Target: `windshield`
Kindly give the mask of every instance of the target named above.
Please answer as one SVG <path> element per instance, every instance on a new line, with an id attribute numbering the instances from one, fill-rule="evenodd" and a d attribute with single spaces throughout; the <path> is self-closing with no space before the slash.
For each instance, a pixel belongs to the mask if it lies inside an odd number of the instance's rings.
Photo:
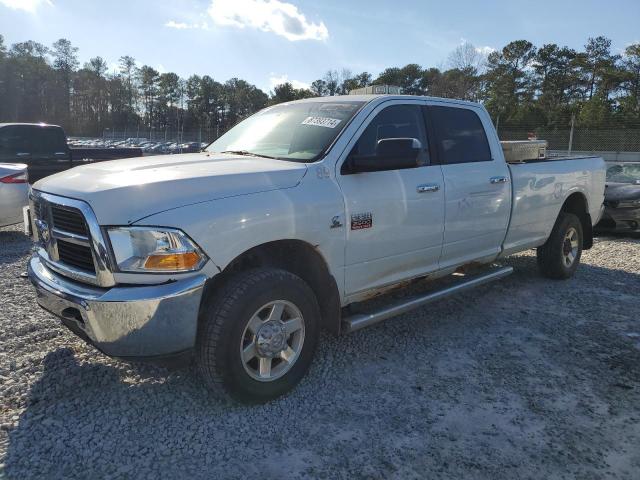
<path id="1" fill-rule="evenodd" d="M 219 153 L 225 152 L 297 161 L 310 162 L 316 160 L 331 144 L 348 122 L 365 102 L 359 101 L 331 101 L 321 102 L 313 101 L 278 105 L 262 110 L 238 124 L 206 148 L 206 151 Z"/>
<path id="2" fill-rule="evenodd" d="M 640 163 L 620 163 L 618 164 L 608 164 L 606 178 L 608 182 L 623 183 L 640 184 Z"/>

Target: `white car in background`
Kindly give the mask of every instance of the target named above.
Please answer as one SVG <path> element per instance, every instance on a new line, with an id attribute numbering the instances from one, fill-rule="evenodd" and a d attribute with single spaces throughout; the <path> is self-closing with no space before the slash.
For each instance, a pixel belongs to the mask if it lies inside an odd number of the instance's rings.
<path id="1" fill-rule="evenodd" d="M 27 171 L 27 164 L 0 163 L 0 227 L 6 226 L 22 222 L 23 220 L 23 209 L 28 203 L 28 197 L 29 187 Z"/>

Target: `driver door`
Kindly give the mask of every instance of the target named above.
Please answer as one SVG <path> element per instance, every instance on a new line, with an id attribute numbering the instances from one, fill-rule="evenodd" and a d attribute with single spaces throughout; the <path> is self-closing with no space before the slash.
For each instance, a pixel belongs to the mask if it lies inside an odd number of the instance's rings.
<path id="1" fill-rule="evenodd" d="M 444 214 L 444 200 L 443 177 L 440 165 L 431 164 L 422 106 L 424 102 L 407 100 L 386 102 L 373 111 L 358 131 L 347 148 L 349 155 L 376 155 L 376 148 L 380 140 L 391 138 L 417 138 L 421 146 L 416 167 L 409 168 L 351 173 L 348 168 L 348 157 L 344 159 L 337 177 L 344 197 L 346 214 L 345 291 L 347 297 L 437 270 L 443 242 Z"/>

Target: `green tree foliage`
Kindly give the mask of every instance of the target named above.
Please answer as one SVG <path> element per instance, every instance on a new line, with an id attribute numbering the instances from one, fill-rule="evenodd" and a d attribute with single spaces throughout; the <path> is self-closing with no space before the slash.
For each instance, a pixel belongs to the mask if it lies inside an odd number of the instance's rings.
<path id="1" fill-rule="evenodd" d="M 78 49 L 65 39 L 58 40 L 49 48 L 36 42 L 30 41 L 15 44 L 7 48 L 0 34 L 0 122 L 48 122 L 62 125 L 71 133 L 77 135 L 100 135 L 107 130 L 128 131 L 132 135 L 161 137 L 163 132 L 204 129 L 211 137 L 220 134 L 242 119 L 267 105 L 269 96 L 244 80 L 234 78 L 222 84 L 207 76 L 191 76 L 186 81 L 173 72 L 161 73 L 149 65 L 137 66 L 136 60 L 130 56 L 120 56 L 117 71 L 109 72 L 106 61 L 100 57 L 93 57 L 81 67 L 78 60 Z M 312 92 L 295 90 L 296 99 L 312 96 Z"/>
<path id="2" fill-rule="evenodd" d="M 402 87 L 404 94 L 419 95 L 422 93 L 422 79 L 423 69 L 417 64 L 409 64 L 401 68 L 388 68 L 383 71 L 373 83 L 376 84 L 382 84 L 393 85 Z"/>
<path id="3" fill-rule="evenodd" d="M 0 34 L 0 121 L 43 121 L 63 125 L 70 133 L 78 135 L 99 135 L 108 129 L 161 137 L 169 131 L 204 131 L 208 137 L 219 135 L 242 119 L 265 106 L 315 96 L 344 95 L 355 89 L 374 84 L 388 84 L 402 87 L 406 94 L 437 96 L 483 102 L 494 121 L 502 127 L 535 125 L 547 128 L 567 128 L 572 116 L 584 127 L 637 128 L 640 124 L 640 44 L 629 45 L 621 55 L 612 53 L 610 40 L 601 36 L 588 39 L 583 49 L 577 50 L 551 43 L 537 47 L 525 40 L 517 40 L 487 55 L 467 42 L 459 46 L 448 56 L 443 68 L 423 67 L 416 63 L 386 68 L 378 75 L 331 69 L 305 89 L 295 88 L 288 82 L 275 86 L 270 96 L 242 79 L 234 78 L 221 83 L 208 76 L 193 75 L 185 80 L 171 72 L 161 73 L 149 65 L 140 66 L 132 56 L 121 56 L 116 70 L 110 72 L 104 59 L 96 56 L 80 67 L 77 48 L 66 39 L 59 39 L 49 47 L 31 40 L 7 46 Z"/>
<path id="4" fill-rule="evenodd" d="M 285 83 L 275 86 L 270 101 L 271 104 L 275 104 L 285 102 L 307 98 L 310 98 L 316 96 L 313 91 L 304 88 L 298 89 L 294 88 L 290 82 L 285 82 Z"/>
<path id="5" fill-rule="evenodd" d="M 495 51 L 489 54 L 487 62 L 487 70 L 485 74 L 485 100 L 487 108 L 495 114 L 497 123 L 499 118 L 522 122 L 522 114 L 530 111 L 534 93 L 534 85 L 532 81 L 531 67 L 536 54 L 536 48 L 529 42 L 525 40 L 518 40 L 508 44 L 500 51 Z"/>
<path id="6" fill-rule="evenodd" d="M 59 118 L 63 119 L 63 122 L 68 124 L 71 117 L 71 99 L 74 73 L 77 69 L 79 65 L 77 54 L 77 47 L 73 47 L 70 41 L 65 39 L 60 39 L 53 43 L 51 52 L 53 60 L 52 66 L 54 70 L 53 81 L 53 95 L 56 101 L 54 115 Z"/>
<path id="7" fill-rule="evenodd" d="M 620 87 L 623 93 L 619 101 L 620 102 L 619 115 L 624 119 L 636 119 L 640 118 L 640 44 L 635 44 L 627 47 L 622 58 L 622 73 Z"/>

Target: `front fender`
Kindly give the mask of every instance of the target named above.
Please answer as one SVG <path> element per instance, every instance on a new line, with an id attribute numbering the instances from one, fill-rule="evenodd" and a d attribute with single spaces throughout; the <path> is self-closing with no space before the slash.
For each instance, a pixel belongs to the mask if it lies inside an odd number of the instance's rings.
<path id="1" fill-rule="evenodd" d="M 155 214 L 140 221 L 136 225 L 160 226 L 180 228 L 192 238 L 222 271 L 238 256 L 256 246 L 279 240 L 300 240 L 316 247 L 326 260 L 331 273 L 338 283 L 338 288 L 342 292 L 344 258 L 345 228 L 331 228 L 331 221 L 334 216 L 343 214 L 344 206 L 339 190 L 332 179 L 314 177 L 295 187 L 220 199 L 182 207 Z"/>

